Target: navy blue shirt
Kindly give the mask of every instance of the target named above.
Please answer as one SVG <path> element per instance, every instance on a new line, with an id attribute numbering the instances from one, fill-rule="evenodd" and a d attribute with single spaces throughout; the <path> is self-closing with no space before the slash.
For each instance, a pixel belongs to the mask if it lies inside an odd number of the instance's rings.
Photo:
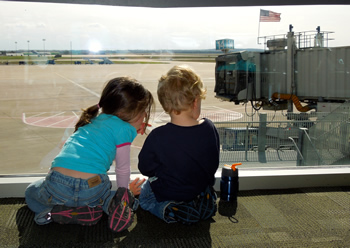
<path id="1" fill-rule="evenodd" d="M 157 201 L 167 201 L 171 200 L 180 201 L 191 201 L 204 190 L 209 185 L 214 185 L 215 181 L 215 173 L 219 165 L 220 144 L 217 130 L 212 122 L 208 119 L 204 119 L 202 123 L 198 125 L 188 127 L 178 126 L 171 123 L 168 123 L 153 130 L 147 137 L 139 155 L 139 161 L 138 168 L 143 175 L 150 177 L 157 177 L 157 180 L 151 181 L 151 187 L 156 197 Z"/>

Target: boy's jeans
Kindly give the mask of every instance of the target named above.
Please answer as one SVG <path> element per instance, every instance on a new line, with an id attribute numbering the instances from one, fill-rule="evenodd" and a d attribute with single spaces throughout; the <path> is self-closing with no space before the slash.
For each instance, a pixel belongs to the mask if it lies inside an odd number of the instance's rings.
<path id="1" fill-rule="evenodd" d="M 141 193 L 139 197 L 139 201 L 141 208 L 150 212 L 159 218 L 163 220 L 168 223 L 169 223 L 177 222 L 166 217 L 164 215 L 166 207 L 171 203 L 179 203 L 181 202 L 169 201 L 158 202 L 151 188 L 149 180 L 148 180 L 142 185 L 141 192 Z"/>
<path id="2" fill-rule="evenodd" d="M 47 220 L 46 216 L 52 209 L 56 205 L 64 205 L 70 207 L 88 206 L 91 207 L 102 206 L 104 211 L 108 214 L 108 208 L 110 201 L 116 193 L 111 190 L 111 183 L 107 174 L 99 174 L 100 179 L 96 180 L 91 183 L 92 180 L 75 178 L 67 176 L 55 171 L 51 171 L 46 177 L 33 183 L 28 186 L 25 192 L 25 197 L 28 207 L 36 214 L 34 219 L 37 224 L 42 225 L 51 222 L 51 220 Z"/>

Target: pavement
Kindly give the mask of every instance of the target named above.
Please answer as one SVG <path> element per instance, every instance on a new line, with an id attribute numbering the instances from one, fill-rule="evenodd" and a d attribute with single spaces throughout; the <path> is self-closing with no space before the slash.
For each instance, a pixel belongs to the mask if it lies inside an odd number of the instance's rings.
<path id="1" fill-rule="evenodd" d="M 135 221 L 128 231 L 115 234 L 108 230 L 106 215 L 96 226 L 88 227 L 72 225 L 61 225 L 54 223 L 44 226 L 37 226 L 33 220 L 33 214 L 28 208 L 23 198 L 0 198 L 0 247 L 168 247 L 316 247 L 350 247 L 350 187 L 333 187 L 331 188 L 302 188 L 279 190 L 255 190 L 239 192 L 237 204 L 225 204 L 218 199 L 219 211 L 212 219 L 188 227 L 178 224 L 168 225 L 142 209 L 137 210 Z M 68 118 L 75 119 L 81 109 L 97 103 L 99 95 L 105 82 L 112 77 L 129 75 L 138 79 L 156 96 L 157 83 L 160 76 L 165 73 L 175 64 L 182 64 L 177 62 L 165 62 L 164 64 L 102 65 L 40 65 L 22 66 L 16 65 L 0 66 L 0 174 L 16 174 L 47 173 L 51 161 L 70 132 Z M 244 106 L 218 100 L 214 96 L 214 63 L 193 63 L 187 62 L 202 78 L 207 87 L 207 99 L 202 103 L 203 113 L 210 115 L 214 114 L 235 116 L 246 111 Z M 296 165 L 292 158 L 296 154 L 291 151 L 269 151 L 266 157 L 268 163 L 258 163 L 258 152 L 251 151 L 249 156 L 228 151 L 223 154 L 222 163 L 238 162 L 243 161 L 243 166 L 251 167 L 283 166 Z M 132 170 L 137 170 L 137 156 L 146 136 L 138 136 L 134 141 L 132 149 Z M 158 101 L 152 122 L 155 126 L 165 122 L 166 118 Z"/>
<path id="2" fill-rule="evenodd" d="M 14 65 L 0 66 L 0 174 L 20 174 L 43 173 L 47 172 L 53 159 L 64 141 L 72 131 L 70 127 L 74 126 L 74 121 L 80 114 L 81 109 L 96 104 L 105 83 L 111 78 L 121 76 L 130 76 L 136 78 L 150 90 L 156 100 L 156 110 L 151 120 L 154 127 L 163 124 L 168 120 L 159 103 L 156 94 L 158 79 L 176 64 L 184 64 L 180 62 L 166 61 L 162 64 L 133 64 L 97 65 L 32 65 L 26 66 Z M 216 98 L 214 93 L 215 79 L 215 63 L 185 62 L 190 66 L 200 75 L 207 89 L 207 98 L 202 102 L 203 112 L 206 116 L 216 115 L 223 118 L 228 115 L 235 118 L 245 111 L 245 107 L 228 102 L 224 102 Z M 138 135 L 133 144 L 131 154 L 132 171 L 137 170 L 137 157 L 145 139 L 146 135 Z"/>

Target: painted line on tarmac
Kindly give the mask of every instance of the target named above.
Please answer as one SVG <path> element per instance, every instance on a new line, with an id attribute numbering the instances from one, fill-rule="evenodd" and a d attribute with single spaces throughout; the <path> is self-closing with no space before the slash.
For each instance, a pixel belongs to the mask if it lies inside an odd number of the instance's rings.
<path id="1" fill-rule="evenodd" d="M 243 117 L 243 114 L 236 111 L 230 110 L 215 106 L 203 106 L 201 110 L 201 113 L 200 118 L 206 118 L 210 119 L 214 122 L 218 122 L 233 121 L 239 119 Z M 160 125 L 170 121 L 170 118 L 168 114 L 163 111 L 155 113 L 154 123 L 156 127 L 158 123 Z"/>
<path id="2" fill-rule="evenodd" d="M 74 112 L 72 111 L 73 115 L 63 115 L 67 112 L 53 113 L 44 112 L 28 116 L 26 113 L 22 113 L 22 122 L 28 125 L 40 127 L 59 128 L 74 128 L 75 124 L 78 120 L 79 119 L 78 115 Z M 46 114 L 50 114 L 49 116 Z"/>
<path id="3" fill-rule="evenodd" d="M 64 111 L 65 112 L 59 112 L 53 113 L 45 112 L 28 114 L 24 113 L 22 115 L 22 120 L 24 124 L 41 127 L 62 128 L 73 128 L 78 120 L 80 116 L 74 111 L 70 111 L 74 114 L 70 114 Z M 222 122 L 233 121 L 242 118 L 243 116 L 241 113 L 234 111 L 215 106 L 203 106 L 202 109 L 201 118 L 206 117 L 214 122 Z M 156 112 L 153 120 L 150 124 L 153 126 L 146 128 L 150 131 L 155 128 L 170 122 L 170 116 L 163 111 L 159 112 Z"/>
<path id="4" fill-rule="evenodd" d="M 132 145 L 131 146 L 132 148 L 141 149 L 143 147 Z"/>
<path id="5" fill-rule="evenodd" d="M 39 122 L 45 122 L 47 120 L 51 119 L 51 120 L 57 116 L 59 116 L 65 113 L 63 112 L 59 112 L 61 113 L 58 113 L 54 115 L 42 118 L 35 118 L 40 115 L 41 114 L 39 114 L 35 116 L 30 117 L 30 118 L 34 118 L 37 120 L 30 123 L 30 124 L 34 125 L 38 123 Z M 44 111 L 43 115 L 45 113 Z M 25 116 L 24 117 L 25 119 Z"/>
<path id="6" fill-rule="evenodd" d="M 57 75 L 70 82 L 80 88 L 87 91 L 88 92 L 95 96 L 99 98 L 100 96 L 101 95 L 97 93 L 79 84 L 74 81 L 69 79 L 62 75 L 58 73 L 54 73 Z"/>

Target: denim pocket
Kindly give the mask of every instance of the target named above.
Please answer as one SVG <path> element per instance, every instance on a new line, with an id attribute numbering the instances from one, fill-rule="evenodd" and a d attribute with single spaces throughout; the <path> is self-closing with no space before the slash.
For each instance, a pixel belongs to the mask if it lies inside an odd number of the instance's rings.
<path id="1" fill-rule="evenodd" d="M 87 199 L 81 199 L 81 203 L 82 205 L 86 205 L 90 207 L 93 207 L 100 206 L 104 205 L 105 201 L 110 194 L 110 191 L 106 191 L 104 192 L 100 192 L 100 194 L 96 194 L 92 196 Z"/>
<path id="2" fill-rule="evenodd" d="M 43 187 L 40 189 L 39 196 L 40 194 L 40 199 L 42 202 L 44 204 L 48 206 L 60 205 L 64 205 L 66 201 L 64 198 L 59 196 L 60 195 L 54 194 L 47 189 L 47 187 Z"/>
<path id="3" fill-rule="evenodd" d="M 104 205 L 106 199 L 110 196 L 111 192 L 111 185 L 109 181 L 94 187 L 80 192 L 79 197 L 79 204 L 82 205 L 86 205 L 90 207 L 95 207 L 100 205 Z"/>

